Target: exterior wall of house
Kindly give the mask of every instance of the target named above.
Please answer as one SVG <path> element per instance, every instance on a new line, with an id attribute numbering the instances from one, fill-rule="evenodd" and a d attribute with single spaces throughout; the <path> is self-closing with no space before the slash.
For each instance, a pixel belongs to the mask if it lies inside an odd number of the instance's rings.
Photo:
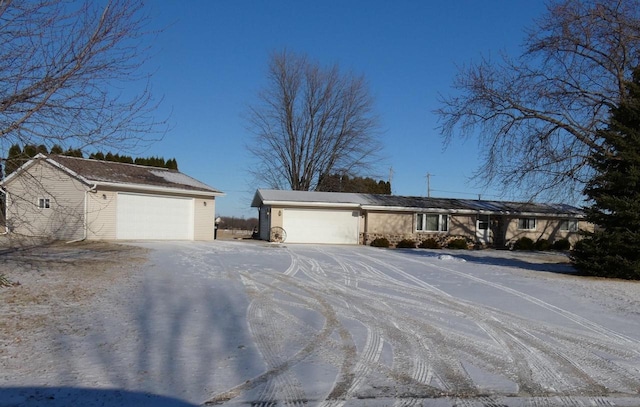
<path id="1" fill-rule="evenodd" d="M 270 226 L 271 228 L 276 227 L 282 227 L 283 225 L 283 218 L 282 214 L 284 208 L 275 206 L 271 207 L 270 216 L 271 221 Z"/>
<path id="2" fill-rule="evenodd" d="M 194 240 L 200 240 L 209 241 L 214 239 L 214 235 L 215 229 L 214 230 L 215 216 L 215 198 L 213 197 L 208 199 L 200 197 L 195 199 L 194 206 Z"/>
<path id="3" fill-rule="evenodd" d="M 8 193 L 7 202 L 7 222 L 10 232 L 30 236 L 40 236 L 60 240 L 71 240 L 80 239 L 84 236 L 85 191 L 89 188 L 46 162 L 38 161 L 19 175 L 9 181 L 5 186 Z M 39 199 L 49 199 L 49 208 L 39 208 Z"/>
<path id="4" fill-rule="evenodd" d="M 259 210 L 259 238 L 262 240 L 269 241 L 271 228 L 276 227 L 282 227 L 283 223 L 283 217 L 282 215 L 284 207 L 280 206 L 268 206 L 264 205 Z"/>
<path id="5" fill-rule="evenodd" d="M 141 192 L 134 189 L 119 189 L 100 187 L 95 191 L 88 194 L 87 231 L 87 240 L 116 240 L 117 217 L 117 196 L 118 192 Z M 194 201 L 194 240 L 214 240 L 215 205 L 215 197 L 209 198 L 193 197 Z M 164 194 L 164 196 L 186 196 L 184 195 L 174 195 Z M 162 196 L 160 193 L 155 195 Z"/>
<path id="6" fill-rule="evenodd" d="M 440 232 L 436 231 L 416 231 L 416 213 L 412 212 L 376 212 L 370 211 L 365 214 L 363 232 L 361 235 L 360 243 L 365 245 L 370 244 L 375 238 L 387 238 L 392 246 L 404 239 L 414 240 L 417 244 L 429 238 L 434 238 L 444 244 L 449 240 L 460 237 L 466 237 L 471 241 L 475 240 L 476 215 L 449 215 L 448 231 L 444 231 Z"/>
<path id="7" fill-rule="evenodd" d="M 87 240 L 116 240 L 116 221 L 117 199 L 117 191 L 111 189 L 97 188 L 95 192 L 91 192 L 87 194 Z"/>
<path id="8" fill-rule="evenodd" d="M 453 214 L 449 216 L 449 230 L 448 234 L 456 236 L 465 236 L 471 238 L 475 240 L 476 232 L 476 225 L 477 215 L 465 215 Z"/>
<path id="9" fill-rule="evenodd" d="M 360 244 L 368 245 L 377 238 L 386 238 L 393 245 L 404 239 L 414 239 L 414 225 L 413 214 L 405 212 L 389 212 L 367 211 L 361 221 Z"/>
<path id="10" fill-rule="evenodd" d="M 557 218 L 551 218 L 535 217 L 536 221 L 536 226 L 535 230 L 525 230 L 519 229 L 519 219 L 522 217 L 515 217 L 506 219 L 505 241 L 507 245 L 513 244 L 514 242 L 523 237 L 527 237 L 535 241 L 545 239 L 552 243 L 562 239 L 568 239 L 572 246 L 582 238 L 578 231 L 567 231 L 560 230 L 560 226 L 563 219 Z M 593 225 L 585 221 L 578 221 L 578 230 L 593 231 Z"/>

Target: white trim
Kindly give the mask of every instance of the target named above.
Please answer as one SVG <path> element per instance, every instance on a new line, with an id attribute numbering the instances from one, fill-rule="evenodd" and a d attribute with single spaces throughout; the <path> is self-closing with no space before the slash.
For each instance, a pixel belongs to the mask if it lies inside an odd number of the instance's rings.
<path id="1" fill-rule="evenodd" d="M 224 196 L 227 194 L 220 192 L 194 190 L 190 190 L 178 188 L 171 188 L 155 186 L 151 186 L 138 184 L 121 183 L 109 182 L 94 181 L 95 185 L 124 189 L 128 188 L 141 191 L 152 192 L 161 192 L 178 194 L 183 195 L 192 195 L 209 197 Z"/>
<path id="2" fill-rule="evenodd" d="M 351 209 L 354 208 L 359 209 L 362 205 L 355 203 L 342 203 L 320 202 L 310 202 L 288 201 L 263 201 L 263 206 L 282 207 L 322 207 L 345 208 Z"/>

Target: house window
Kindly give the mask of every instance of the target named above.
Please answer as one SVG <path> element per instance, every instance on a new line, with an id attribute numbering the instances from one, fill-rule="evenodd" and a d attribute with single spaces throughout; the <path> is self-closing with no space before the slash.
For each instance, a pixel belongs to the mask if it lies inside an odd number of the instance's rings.
<path id="1" fill-rule="evenodd" d="M 39 198 L 38 201 L 38 207 L 42 209 L 45 209 L 50 208 L 50 199 L 48 198 Z"/>
<path id="2" fill-rule="evenodd" d="M 536 219 L 534 218 L 519 218 L 518 221 L 518 229 L 521 230 L 536 230 Z"/>
<path id="3" fill-rule="evenodd" d="M 560 230 L 563 231 L 567 231 L 574 232 L 578 231 L 578 221 L 574 219 L 566 219 L 560 221 Z"/>
<path id="4" fill-rule="evenodd" d="M 419 231 L 436 231 L 434 232 L 440 231 L 441 232 L 448 231 L 448 215 L 444 214 L 416 214 L 416 230 Z"/>

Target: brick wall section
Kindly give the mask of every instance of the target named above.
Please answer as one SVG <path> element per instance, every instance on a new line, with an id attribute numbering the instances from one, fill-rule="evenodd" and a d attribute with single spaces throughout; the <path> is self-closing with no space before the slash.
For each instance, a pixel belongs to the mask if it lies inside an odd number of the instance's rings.
<path id="1" fill-rule="evenodd" d="M 360 244 L 366 245 L 370 245 L 372 241 L 378 238 L 385 238 L 390 242 L 390 246 L 394 247 L 402 240 L 407 239 L 415 241 L 417 246 L 423 241 L 433 237 L 442 247 L 446 247 L 449 242 L 461 238 L 467 240 L 468 248 L 473 248 L 475 243 L 474 241 L 467 236 L 459 235 L 450 235 L 446 233 L 424 233 L 402 234 L 368 233 L 360 233 Z"/>

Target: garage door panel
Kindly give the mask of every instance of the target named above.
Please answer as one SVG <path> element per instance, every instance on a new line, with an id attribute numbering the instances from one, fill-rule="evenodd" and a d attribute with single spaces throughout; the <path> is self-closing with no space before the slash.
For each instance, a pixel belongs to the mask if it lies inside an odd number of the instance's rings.
<path id="1" fill-rule="evenodd" d="M 117 239 L 149 239 L 172 240 L 193 240 L 194 199 L 190 198 L 172 197 L 152 195 L 119 193 L 117 204 Z"/>
<path id="2" fill-rule="evenodd" d="M 345 210 L 322 210 L 300 209 L 285 209 L 283 212 L 283 227 L 287 235 L 286 241 L 290 243 L 317 243 L 340 244 L 357 244 L 359 239 L 359 211 Z"/>

